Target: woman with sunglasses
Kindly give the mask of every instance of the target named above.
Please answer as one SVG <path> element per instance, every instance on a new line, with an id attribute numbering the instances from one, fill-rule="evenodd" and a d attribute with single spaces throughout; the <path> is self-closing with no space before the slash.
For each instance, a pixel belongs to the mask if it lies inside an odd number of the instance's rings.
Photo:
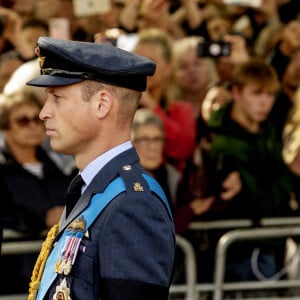
<path id="1" fill-rule="evenodd" d="M 69 183 L 74 174 L 66 175 L 59 168 L 51 158 L 51 154 L 42 147 L 45 140 L 45 130 L 43 122 L 39 118 L 39 114 L 42 104 L 34 93 L 21 91 L 9 96 L 2 94 L 0 98 L 0 127 L 3 137 L 0 146 L 0 190 L 1 194 L 0 211 L 4 229 L 13 229 L 26 234 L 27 239 L 39 238 L 42 231 L 52 226 L 59 221 L 64 206 L 65 196 Z M 37 255 L 30 260 L 29 255 L 15 257 L 10 255 L 4 259 L 7 265 L 7 284 L 1 284 L 0 293 L 19 292 L 26 292 L 32 269 Z M 23 263 L 25 259 L 27 268 Z"/>

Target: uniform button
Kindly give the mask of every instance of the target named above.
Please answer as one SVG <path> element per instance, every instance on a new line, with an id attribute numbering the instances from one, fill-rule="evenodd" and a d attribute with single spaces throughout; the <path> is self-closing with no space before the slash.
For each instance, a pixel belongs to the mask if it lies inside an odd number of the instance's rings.
<path id="1" fill-rule="evenodd" d="M 125 165 L 124 167 L 123 165 L 123 170 L 127 171 L 131 170 L 132 166 L 131 168 L 131 165 Z"/>

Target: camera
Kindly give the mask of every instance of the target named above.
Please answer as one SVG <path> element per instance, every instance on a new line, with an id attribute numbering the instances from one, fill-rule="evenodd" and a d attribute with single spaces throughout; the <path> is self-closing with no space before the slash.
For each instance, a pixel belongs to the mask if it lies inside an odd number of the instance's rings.
<path id="1" fill-rule="evenodd" d="M 214 41 L 209 41 L 211 42 L 200 42 L 197 47 L 197 53 L 198 57 L 213 57 L 230 56 L 231 52 L 231 45 L 229 42 L 219 41 L 218 42 Z"/>

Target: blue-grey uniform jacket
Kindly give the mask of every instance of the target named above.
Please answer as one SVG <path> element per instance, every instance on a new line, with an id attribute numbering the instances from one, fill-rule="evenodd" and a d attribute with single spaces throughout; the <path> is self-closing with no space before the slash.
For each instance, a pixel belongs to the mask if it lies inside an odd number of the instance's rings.
<path id="1" fill-rule="evenodd" d="M 94 299 L 109 300 L 123 299 L 121 300 L 167 299 L 173 266 L 175 247 L 175 241 L 173 221 L 164 204 L 158 196 L 149 190 L 147 183 L 141 174 L 145 172 L 140 165 L 136 151 L 132 148 L 120 154 L 109 162 L 95 177 L 78 201 L 66 220 L 64 211 L 57 239 L 59 238 L 70 222 L 80 215 L 89 204 L 91 198 L 94 194 L 102 193 L 111 181 L 118 177 L 123 179 L 127 190 L 115 197 L 104 209 L 89 228 L 87 234 L 83 237 L 76 260 L 71 272 L 66 278 L 72 300 Z M 50 287 L 45 299 L 53 299 L 56 288 L 60 283 L 64 275 L 58 275 Z M 136 191 L 133 187 L 138 181 L 143 187 L 143 191 Z"/>

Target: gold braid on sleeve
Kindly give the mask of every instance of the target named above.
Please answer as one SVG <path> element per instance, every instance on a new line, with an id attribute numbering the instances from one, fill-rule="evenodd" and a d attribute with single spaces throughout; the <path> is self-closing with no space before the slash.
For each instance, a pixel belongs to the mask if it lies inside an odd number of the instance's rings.
<path id="1" fill-rule="evenodd" d="M 42 245 L 41 250 L 38 257 L 33 270 L 31 278 L 31 281 L 29 285 L 29 291 L 28 300 L 35 300 L 36 298 L 37 292 L 39 288 L 41 279 L 46 262 L 50 252 L 51 251 L 53 242 L 57 234 L 59 226 L 58 224 L 55 224 L 49 231 L 45 240 Z"/>

